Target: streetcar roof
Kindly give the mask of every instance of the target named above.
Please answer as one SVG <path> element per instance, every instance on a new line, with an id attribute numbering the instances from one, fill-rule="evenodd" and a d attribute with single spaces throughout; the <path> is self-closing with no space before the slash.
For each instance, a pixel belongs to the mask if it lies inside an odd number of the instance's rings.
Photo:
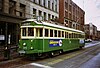
<path id="1" fill-rule="evenodd" d="M 65 29 L 71 31 L 79 32 L 85 34 L 83 31 L 78 30 L 71 28 L 66 27 L 59 25 L 54 24 L 46 22 L 47 21 L 43 21 L 39 22 L 35 20 L 37 19 L 28 19 L 22 22 L 28 22 L 29 20 L 29 22 L 33 21 L 37 24 L 42 24 L 43 25 L 50 26 L 58 28 Z"/>

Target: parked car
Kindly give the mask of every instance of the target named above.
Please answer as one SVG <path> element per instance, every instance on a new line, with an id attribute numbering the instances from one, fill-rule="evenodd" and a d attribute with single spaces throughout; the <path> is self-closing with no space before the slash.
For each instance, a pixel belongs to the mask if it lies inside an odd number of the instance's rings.
<path id="1" fill-rule="evenodd" d="M 92 39 L 86 39 L 85 42 L 92 42 Z"/>

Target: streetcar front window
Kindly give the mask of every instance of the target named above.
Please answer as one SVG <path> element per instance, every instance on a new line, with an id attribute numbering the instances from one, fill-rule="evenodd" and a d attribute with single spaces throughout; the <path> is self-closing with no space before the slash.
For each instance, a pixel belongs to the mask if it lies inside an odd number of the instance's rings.
<path id="1" fill-rule="evenodd" d="M 27 27 L 29 28 L 22 28 L 22 36 L 34 36 L 34 28 L 33 28 Z"/>
<path id="2" fill-rule="evenodd" d="M 34 28 L 28 28 L 28 36 L 34 36 Z"/>
<path id="3" fill-rule="evenodd" d="M 26 28 L 23 28 L 22 31 L 22 36 L 26 36 Z"/>
<path id="4" fill-rule="evenodd" d="M 43 28 L 36 28 L 36 37 L 42 37 L 43 35 Z"/>

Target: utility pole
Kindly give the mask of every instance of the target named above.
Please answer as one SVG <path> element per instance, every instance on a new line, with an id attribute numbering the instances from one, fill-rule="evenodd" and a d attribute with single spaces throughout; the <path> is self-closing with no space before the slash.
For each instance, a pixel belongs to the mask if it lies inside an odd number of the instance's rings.
<path id="1" fill-rule="evenodd" d="M 84 0 L 83 1 L 83 11 L 84 9 Z"/>

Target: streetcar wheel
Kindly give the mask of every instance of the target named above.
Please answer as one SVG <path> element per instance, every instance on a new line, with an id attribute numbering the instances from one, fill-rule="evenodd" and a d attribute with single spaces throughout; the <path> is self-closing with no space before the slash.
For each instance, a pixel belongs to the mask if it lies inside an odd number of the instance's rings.
<path id="1" fill-rule="evenodd" d="M 80 46 L 79 49 L 83 49 L 83 46 Z"/>

